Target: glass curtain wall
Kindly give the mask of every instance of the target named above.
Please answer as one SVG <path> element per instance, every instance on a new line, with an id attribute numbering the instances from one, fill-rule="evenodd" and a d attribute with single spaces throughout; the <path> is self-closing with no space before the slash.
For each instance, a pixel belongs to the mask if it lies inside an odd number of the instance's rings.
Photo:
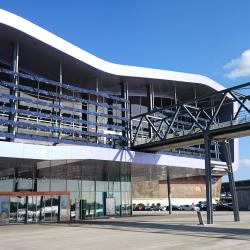
<path id="1" fill-rule="evenodd" d="M 42 192 L 65 191 L 70 192 L 70 196 L 71 220 L 78 220 L 106 216 L 106 198 L 114 198 L 115 206 L 114 208 L 115 216 L 122 216 L 131 215 L 131 169 L 130 164 L 118 162 L 99 161 L 95 160 L 81 161 L 72 160 L 70 161 L 44 161 L 14 160 L 10 159 L 8 161 L 0 159 L 0 164 L 5 166 L 0 171 L 0 192 L 16 192 L 23 191 Z M 45 197 L 43 202 L 51 209 L 47 211 L 45 221 L 57 220 L 58 214 L 57 208 L 59 201 L 56 197 Z M 22 202 L 12 200 L 11 205 L 14 214 L 16 212 L 15 206 L 21 207 Z M 30 197 L 28 201 L 28 210 L 32 211 L 34 202 Z M 31 212 L 28 220 L 32 221 L 36 221 Z M 22 220 L 20 211 L 20 215 L 17 219 Z"/>

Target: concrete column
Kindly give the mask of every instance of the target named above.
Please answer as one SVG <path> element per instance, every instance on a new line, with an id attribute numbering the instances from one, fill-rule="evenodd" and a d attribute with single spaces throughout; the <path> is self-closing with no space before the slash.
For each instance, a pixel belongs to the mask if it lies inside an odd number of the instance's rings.
<path id="1" fill-rule="evenodd" d="M 13 55 L 12 70 L 16 73 L 20 72 L 19 71 L 19 44 L 17 41 L 13 46 Z M 10 113 L 9 116 L 9 120 L 14 121 L 12 122 L 17 122 L 18 118 L 18 112 L 17 114 L 18 108 L 18 100 L 11 100 L 10 103 L 10 107 L 14 109 L 15 109 L 15 113 Z M 9 125 L 8 130 L 8 132 L 12 134 L 14 136 L 16 135 L 17 126 L 15 125 Z M 10 95 L 14 95 L 17 99 L 18 96 L 18 92 L 19 92 L 16 88 L 10 90 Z M 17 88 L 19 84 L 19 78 L 18 76 L 14 76 L 13 79 L 14 84 L 15 84 Z M 12 140 L 11 138 L 10 141 L 14 141 L 14 137 Z"/>

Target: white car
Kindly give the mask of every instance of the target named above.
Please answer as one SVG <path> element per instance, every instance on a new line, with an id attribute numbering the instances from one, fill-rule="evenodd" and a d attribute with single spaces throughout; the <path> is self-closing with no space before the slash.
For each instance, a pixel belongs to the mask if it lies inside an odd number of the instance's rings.
<path id="1" fill-rule="evenodd" d="M 190 205 L 183 205 L 181 206 L 183 211 L 193 211 L 194 210 L 192 206 Z"/>

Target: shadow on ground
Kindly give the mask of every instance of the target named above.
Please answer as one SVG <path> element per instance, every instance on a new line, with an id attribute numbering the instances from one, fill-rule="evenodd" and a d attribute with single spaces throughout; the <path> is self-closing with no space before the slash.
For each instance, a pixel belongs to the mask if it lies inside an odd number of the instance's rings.
<path id="1" fill-rule="evenodd" d="M 250 241 L 249 234 L 250 236 L 250 229 L 246 228 L 218 227 L 209 225 L 209 226 L 192 225 L 178 224 L 169 224 L 168 222 L 160 223 L 141 221 L 137 222 L 125 221 L 99 221 L 91 220 L 78 223 L 64 224 L 65 226 L 72 227 L 86 227 L 99 229 L 104 230 L 111 230 L 131 232 L 137 232 L 163 234 L 180 235 L 184 236 L 201 237 L 223 239 L 229 239 Z M 57 223 L 52 225 L 58 225 Z"/>

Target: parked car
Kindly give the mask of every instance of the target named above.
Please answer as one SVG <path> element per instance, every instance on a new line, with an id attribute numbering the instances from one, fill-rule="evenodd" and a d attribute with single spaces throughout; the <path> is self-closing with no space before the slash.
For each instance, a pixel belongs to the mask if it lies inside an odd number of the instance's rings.
<path id="1" fill-rule="evenodd" d="M 150 205 L 148 203 L 145 207 L 145 211 L 162 211 L 162 207 L 160 203 L 158 203 L 155 205 L 154 203 Z"/>
<path id="2" fill-rule="evenodd" d="M 135 206 L 133 209 L 133 211 L 145 211 L 145 205 L 142 203 L 140 203 L 136 205 Z"/>
<path id="3" fill-rule="evenodd" d="M 195 209 L 190 205 L 183 205 L 181 206 L 183 211 L 192 211 Z"/>
<path id="4" fill-rule="evenodd" d="M 181 206 L 177 205 L 172 205 L 172 211 L 181 211 L 182 210 Z M 167 208 L 164 210 L 168 211 L 169 210 L 169 206 L 164 206 Z"/>
<path id="5" fill-rule="evenodd" d="M 145 211 L 153 211 L 151 209 L 151 205 L 147 204 L 145 207 Z"/>
<path id="6" fill-rule="evenodd" d="M 232 203 L 220 203 L 222 204 L 217 204 L 215 208 L 217 212 L 218 211 L 233 211 Z"/>
<path id="7" fill-rule="evenodd" d="M 207 211 L 207 203 L 204 201 L 200 202 L 199 203 L 194 206 L 197 207 L 202 211 Z M 216 209 L 216 204 L 213 204 L 213 211 L 217 210 Z"/>
<path id="8" fill-rule="evenodd" d="M 162 204 L 158 203 L 156 205 L 152 207 L 152 211 L 161 211 L 162 209 L 161 205 Z"/>

